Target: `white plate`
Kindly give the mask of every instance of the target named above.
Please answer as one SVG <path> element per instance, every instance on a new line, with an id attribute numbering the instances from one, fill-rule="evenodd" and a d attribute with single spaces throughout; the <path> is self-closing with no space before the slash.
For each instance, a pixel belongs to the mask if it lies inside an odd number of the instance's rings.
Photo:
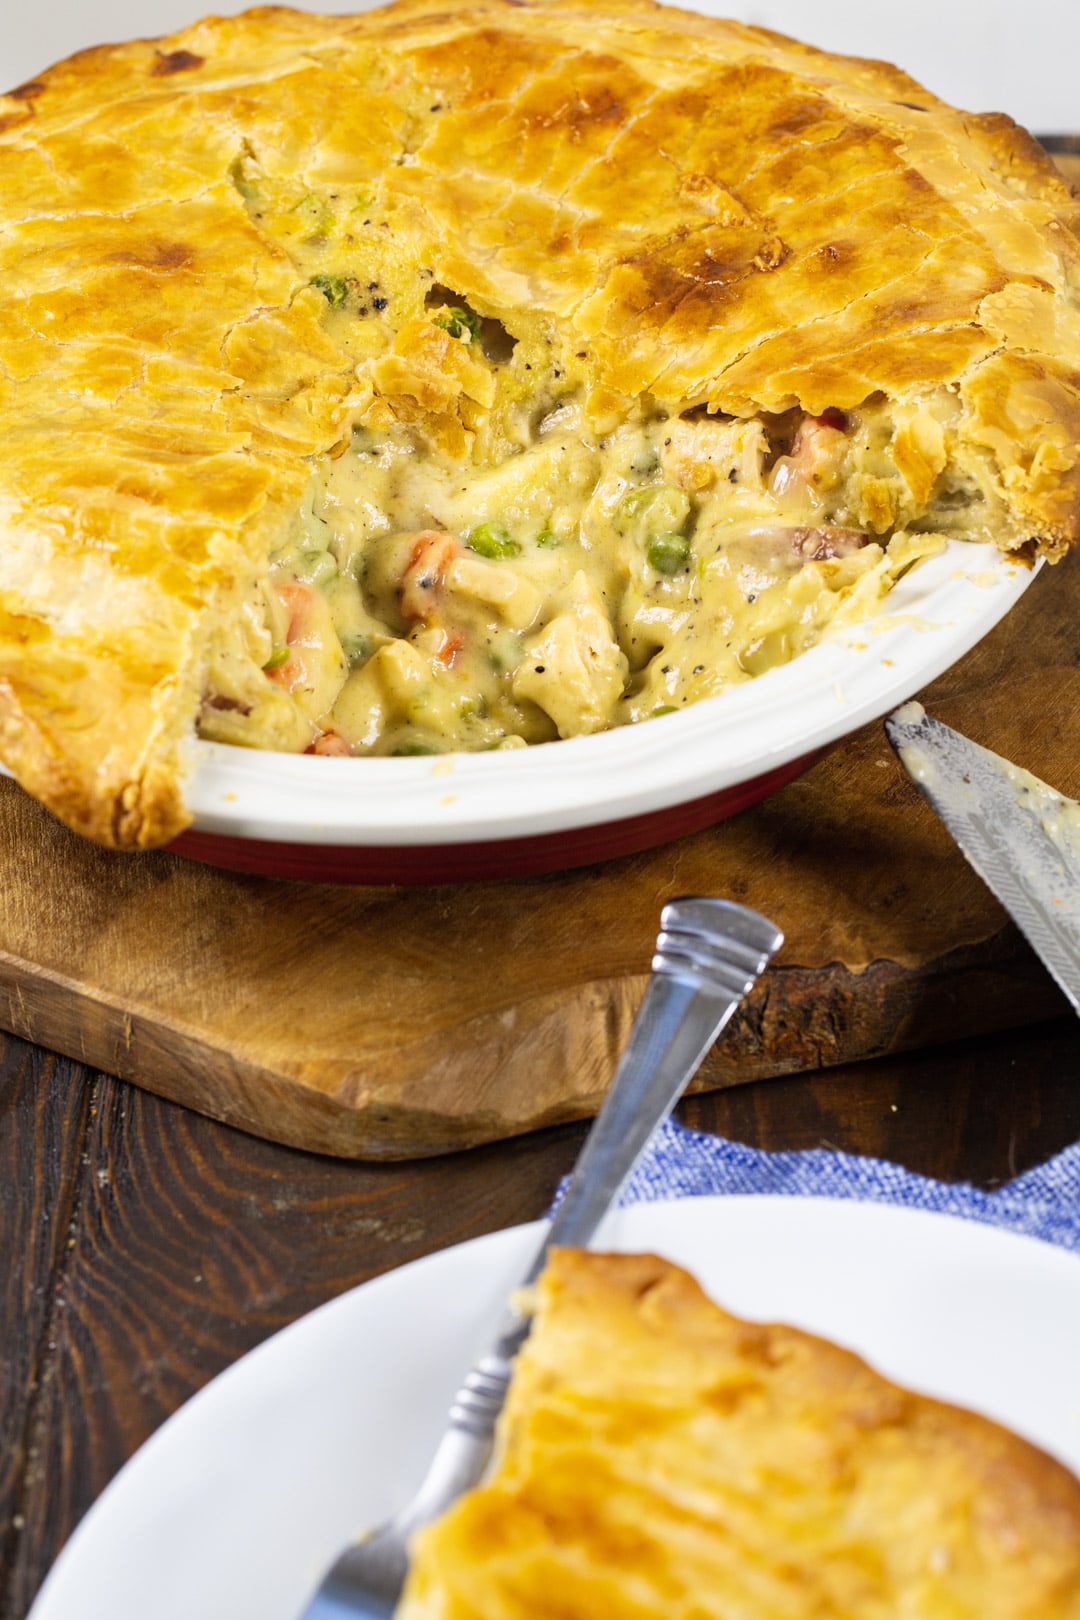
<path id="1" fill-rule="evenodd" d="M 353 1291 L 291 1326 L 217 1379 L 170 1420 L 126 1467 L 84 1520 L 43 1589 L 29 1620 L 293 1620 L 332 1556 L 357 1530 L 382 1518 L 408 1495 L 423 1472 L 457 1381 L 489 1337 L 503 1300 L 522 1275 L 541 1232 L 538 1224 L 505 1231 L 437 1254 Z M 655 1250 L 689 1267 L 721 1303 L 750 1318 L 785 1320 L 852 1346 L 898 1381 L 997 1417 L 1080 1471 L 1080 1261 L 1037 1241 L 943 1216 L 857 1202 L 730 1196 L 640 1206 L 617 1212 L 601 1235 L 608 1248 Z"/>

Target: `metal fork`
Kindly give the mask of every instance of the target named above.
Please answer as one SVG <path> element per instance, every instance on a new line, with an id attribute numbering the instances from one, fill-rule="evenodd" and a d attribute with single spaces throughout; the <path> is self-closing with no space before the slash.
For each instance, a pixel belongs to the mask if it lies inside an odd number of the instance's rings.
<path id="1" fill-rule="evenodd" d="M 608 1094 L 584 1144 L 566 1192 L 522 1286 L 537 1280 L 552 1246 L 585 1246 L 614 1202 L 655 1129 L 666 1118 L 722 1029 L 782 942 L 783 934 L 756 912 L 722 900 L 690 896 L 664 906 L 650 981 Z M 328 1572 L 300 1620 L 391 1620 L 407 1573 L 409 1538 L 480 1480 L 490 1458 L 496 1422 L 503 1406 L 515 1358 L 530 1330 L 529 1318 L 511 1306 L 505 1313 L 493 1347 L 468 1374 L 451 1407 L 448 1425 L 415 1498 L 383 1526 L 343 1551 Z"/>

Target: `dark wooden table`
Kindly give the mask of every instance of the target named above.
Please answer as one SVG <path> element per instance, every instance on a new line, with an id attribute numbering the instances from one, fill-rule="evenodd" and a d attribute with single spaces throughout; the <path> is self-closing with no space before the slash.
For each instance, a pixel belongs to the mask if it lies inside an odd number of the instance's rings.
<path id="1" fill-rule="evenodd" d="M 540 1215 L 574 1157 L 585 1127 L 567 1126 L 462 1155 L 410 1164 L 370 1166 L 311 1156 L 256 1140 L 13 1038 L 0 1039 L 0 1620 L 21 1620 L 67 1536 L 115 1472 L 153 1430 L 204 1383 L 261 1340 L 336 1293 L 434 1250 Z M 830 1146 L 886 1157 L 926 1174 L 993 1187 L 1080 1138 L 1080 1024 L 1072 1020 L 870 1064 L 755 1084 L 690 1100 L 680 1110 L 687 1123 L 768 1149 Z"/>

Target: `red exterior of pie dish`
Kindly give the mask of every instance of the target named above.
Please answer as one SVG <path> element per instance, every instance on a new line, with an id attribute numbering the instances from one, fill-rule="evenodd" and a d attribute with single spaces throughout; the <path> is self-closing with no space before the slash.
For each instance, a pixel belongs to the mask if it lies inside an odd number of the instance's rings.
<path id="1" fill-rule="evenodd" d="M 453 844 L 378 846 L 290 843 L 231 837 L 189 829 L 169 846 L 173 852 L 215 867 L 278 878 L 327 883 L 367 885 L 445 884 L 519 878 L 582 867 L 668 843 L 730 817 L 787 784 L 814 762 L 816 752 L 746 782 L 683 804 L 609 823 L 528 837 Z"/>

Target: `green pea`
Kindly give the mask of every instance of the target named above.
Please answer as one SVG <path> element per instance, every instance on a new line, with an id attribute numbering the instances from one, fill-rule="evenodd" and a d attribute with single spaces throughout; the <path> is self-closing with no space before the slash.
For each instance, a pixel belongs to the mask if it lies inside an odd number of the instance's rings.
<path id="1" fill-rule="evenodd" d="M 414 757 L 436 755 L 440 750 L 434 746 L 418 739 L 412 739 L 401 742 L 392 749 L 392 757 Z"/>
<path id="2" fill-rule="evenodd" d="M 286 645 L 281 645 L 273 648 L 270 656 L 262 667 L 265 672 L 273 671 L 283 666 L 288 660 L 290 656 L 290 648 Z"/>
<path id="3" fill-rule="evenodd" d="M 496 673 L 500 674 L 515 670 L 523 659 L 523 645 L 521 635 L 507 632 L 493 637 L 487 647 L 487 656 L 490 667 Z"/>
<path id="4" fill-rule="evenodd" d="M 472 529 L 466 538 L 466 545 L 477 554 L 488 559 L 495 560 L 505 559 L 519 554 L 521 548 L 519 544 L 501 524 L 485 522 Z"/>
<path id="5" fill-rule="evenodd" d="M 631 491 L 623 497 L 615 511 L 613 523 L 618 535 L 642 541 L 651 536 L 679 531 L 685 525 L 690 513 L 690 502 L 686 494 L 670 485 L 648 485 Z"/>
<path id="6" fill-rule="evenodd" d="M 307 583 L 317 587 L 324 586 L 339 575 L 336 560 L 327 550 L 303 550 L 299 555 L 297 571 L 298 577 Z"/>
<path id="7" fill-rule="evenodd" d="M 348 290 L 346 281 L 341 277 L 320 273 L 310 278 L 309 284 L 319 290 L 332 308 L 339 308 L 343 306 L 346 300 Z"/>
<path id="8" fill-rule="evenodd" d="M 303 223 L 308 226 L 312 237 L 326 234 L 334 225 L 334 213 L 329 204 L 309 192 L 291 208 L 290 213 L 298 218 Z"/>
<path id="9" fill-rule="evenodd" d="M 370 645 L 367 637 L 363 634 L 346 632 L 339 635 L 343 653 L 350 667 L 354 667 L 366 661 L 370 652 Z"/>
<path id="10" fill-rule="evenodd" d="M 667 577 L 673 576 L 686 569 L 690 558 L 690 542 L 685 536 L 675 533 L 663 533 L 656 536 L 649 545 L 646 552 L 646 557 L 649 564 L 657 573 Z"/>
<path id="11" fill-rule="evenodd" d="M 560 537 L 549 527 L 545 526 L 536 537 L 535 543 L 537 547 L 548 549 L 557 548 L 561 543 Z"/>
<path id="12" fill-rule="evenodd" d="M 435 318 L 435 324 L 456 339 L 474 343 L 479 338 L 481 325 L 480 318 L 472 312 L 459 307 L 454 307 L 447 310 L 446 314 Z"/>

